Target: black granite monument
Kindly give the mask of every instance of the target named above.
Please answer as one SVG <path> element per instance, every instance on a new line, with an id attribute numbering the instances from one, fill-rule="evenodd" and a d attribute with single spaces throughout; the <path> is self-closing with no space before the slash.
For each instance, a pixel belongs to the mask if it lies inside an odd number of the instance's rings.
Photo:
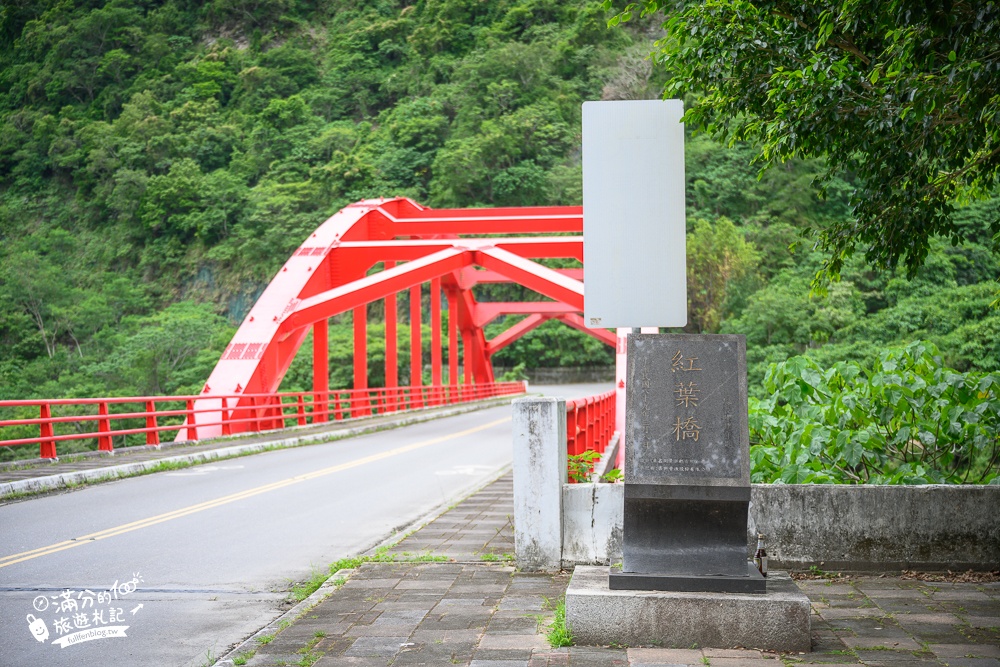
<path id="1" fill-rule="evenodd" d="M 622 570 L 611 569 L 610 589 L 766 593 L 766 581 L 747 558 L 747 523 L 750 492 L 745 337 L 734 335 L 631 334 L 628 338 L 623 554 Z"/>

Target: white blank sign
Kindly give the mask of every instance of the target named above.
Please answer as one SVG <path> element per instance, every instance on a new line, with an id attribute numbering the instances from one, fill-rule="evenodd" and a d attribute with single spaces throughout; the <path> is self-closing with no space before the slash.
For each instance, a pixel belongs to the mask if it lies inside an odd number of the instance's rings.
<path id="1" fill-rule="evenodd" d="M 585 322 L 591 328 L 660 326 L 677 328 L 687 324 L 685 194 L 683 105 L 680 100 L 584 102 L 583 106 L 583 171 Z"/>

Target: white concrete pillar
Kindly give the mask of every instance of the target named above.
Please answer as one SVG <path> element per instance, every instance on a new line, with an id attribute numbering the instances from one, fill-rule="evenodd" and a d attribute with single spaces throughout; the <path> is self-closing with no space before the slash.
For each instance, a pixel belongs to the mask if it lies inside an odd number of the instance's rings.
<path id="1" fill-rule="evenodd" d="M 517 566 L 526 571 L 560 570 L 562 556 L 562 486 L 567 480 L 566 409 L 565 400 L 549 397 L 534 397 L 513 400 L 513 475 L 515 554 Z"/>

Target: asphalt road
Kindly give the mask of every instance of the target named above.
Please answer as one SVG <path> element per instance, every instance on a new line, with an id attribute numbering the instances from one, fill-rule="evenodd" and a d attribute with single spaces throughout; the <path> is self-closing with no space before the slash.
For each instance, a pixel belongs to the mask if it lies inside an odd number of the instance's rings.
<path id="1" fill-rule="evenodd" d="M 83 665 L 204 665 L 278 616 L 291 581 L 300 581 L 338 559 L 362 553 L 433 510 L 452 503 L 493 478 L 511 462 L 510 407 L 504 406 L 327 444 L 265 453 L 177 471 L 156 474 L 0 505 L 0 667 Z M 531 389 L 569 398 L 593 394 L 610 387 L 602 385 L 574 385 Z M 71 635 L 81 639 L 98 632 L 119 632 L 125 636 L 94 638 L 63 646 L 52 642 Z"/>

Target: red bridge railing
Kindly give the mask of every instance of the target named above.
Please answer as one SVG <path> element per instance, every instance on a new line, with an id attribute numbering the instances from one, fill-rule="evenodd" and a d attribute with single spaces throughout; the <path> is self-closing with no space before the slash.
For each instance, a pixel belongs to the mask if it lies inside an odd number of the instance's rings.
<path id="1" fill-rule="evenodd" d="M 199 440 L 199 428 L 221 426 L 223 435 L 271 430 L 474 401 L 523 393 L 527 390 L 524 382 L 381 388 L 319 392 L 280 392 L 269 394 L 249 394 L 59 399 L 0 400 L 0 409 L 12 409 L 17 418 L 0 420 L 0 446 L 38 444 L 42 459 L 57 459 L 57 442 L 96 440 L 99 451 L 114 451 L 114 437 L 144 434 L 146 446 L 159 446 L 162 432 L 176 434 L 186 430 L 183 440 Z"/>
<path id="2" fill-rule="evenodd" d="M 604 452 L 614 433 L 616 403 L 614 390 L 603 394 L 567 401 L 567 452 L 571 455 L 578 455 L 588 450 Z"/>

